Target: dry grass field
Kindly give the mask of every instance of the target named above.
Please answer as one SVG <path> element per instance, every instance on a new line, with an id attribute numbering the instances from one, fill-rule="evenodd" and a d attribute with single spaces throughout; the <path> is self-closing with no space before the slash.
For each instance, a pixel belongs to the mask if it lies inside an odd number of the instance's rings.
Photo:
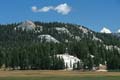
<path id="1" fill-rule="evenodd" d="M 71 71 L 53 71 L 41 70 L 43 71 L 39 70 L 33 70 L 35 71 L 30 70 L 27 70 L 23 71 L 0 71 L 0 80 L 120 80 L 120 72 L 87 72 Z"/>

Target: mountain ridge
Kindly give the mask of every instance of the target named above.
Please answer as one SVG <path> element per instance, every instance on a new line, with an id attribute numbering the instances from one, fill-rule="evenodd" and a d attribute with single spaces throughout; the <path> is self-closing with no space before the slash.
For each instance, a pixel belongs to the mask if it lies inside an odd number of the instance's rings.
<path id="1" fill-rule="evenodd" d="M 103 29 L 99 32 L 104 33 L 106 33 L 109 34 L 113 32 L 109 31 L 111 30 L 105 27 L 103 27 Z"/>
<path id="2" fill-rule="evenodd" d="M 54 57 L 55 54 L 62 54 L 66 53 L 66 52 L 79 58 L 83 63 L 83 69 L 86 69 L 87 66 L 90 70 L 94 67 L 98 67 L 100 63 L 101 64 L 105 65 L 109 68 L 107 69 L 119 69 L 120 65 L 115 66 L 117 65 L 116 64 L 119 64 L 119 58 L 120 54 L 119 50 L 120 46 L 120 38 L 112 34 L 101 33 L 93 31 L 83 26 L 67 23 L 52 22 L 48 23 L 39 22 L 32 22 L 33 27 L 35 24 L 36 27 L 29 30 L 29 27 L 32 27 L 31 25 L 29 26 L 29 24 L 25 23 L 25 26 L 24 25 L 20 27 L 26 27 L 28 28 L 20 29 L 19 28 L 18 26 L 24 23 L 23 21 L 23 23 L 4 25 L 0 25 L 0 37 L 1 35 L 0 42 L 0 51 L 1 49 L 0 55 L 6 55 L 8 56 L 1 57 L 0 58 L 0 59 L 4 59 L 11 62 L 8 64 L 4 62 L 2 63 L 0 61 L 0 64 L 4 64 L 7 66 L 8 65 L 13 68 L 17 66 L 23 69 L 29 68 L 29 64 L 30 65 L 32 70 L 33 68 L 38 69 L 53 69 L 55 68 L 51 65 L 45 63 L 50 63 L 51 64 L 48 59 L 54 59 L 48 56 L 50 56 Z M 19 64 L 13 63 L 14 59 L 16 62 L 17 60 Z M 20 63 L 24 63 L 26 65 L 19 65 Z M 10 59 L 6 57 L 9 56 L 11 58 Z M 47 61 L 44 63 L 40 61 Z M 40 66 L 36 66 L 38 63 Z M 91 56 L 91 55 L 95 57 L 94 58 L 92 57 Z M 34 62 L 36 63 L 32 63 L 32 61 Z M 111 65 L 114 63 L 115 65 Z M 15 58 L 12 57 L 17 57 Z M 21 62 L 18 61 L 20 60 Z M 41 66 L 43 66 L 44 64 L 44 67 Z M 67 51 L 66 49 L 67 47 Z M 34 60 L 33 58 L 34 56 Z"/>

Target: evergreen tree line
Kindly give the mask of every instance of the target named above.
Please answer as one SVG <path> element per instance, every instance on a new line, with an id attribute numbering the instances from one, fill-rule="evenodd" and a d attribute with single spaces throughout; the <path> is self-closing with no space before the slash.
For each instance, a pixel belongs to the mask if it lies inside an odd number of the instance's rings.
<path id="1" fill-rule="evenodd" d="M 46 44 L 41 44 L 37 43 L 39 44 L 33 44 L 33 45 L 18 47 L 10 48 L 4 49 L 6 48 L 1 48 L 0 51 L 0 67 L 4 67 L 6 69 L 11 69 L 16 70 L 14 69 L 27 70 L 31 69 L 35 70 L 33 69 L 46 70 L 56 70 L 63 69 L 65 68 L 64 61 L 62 58 L 56 56 L 56 52 L 55 50 L 51 50 L 50 52 L 50 47 L 46 46 L 48 43 Z"/>
<path id="2" fill-rule="evenodd" d="M 31 69 L 48 70 L 56 70 L 68 68 L 65 66 L 64 60 L 62 58 L 55 56 L 58 54 L 64 54 L 65 52 L 65 48 L 68 47 L 68 52 L 69 54 L 77 57 L 81 60 L 83 64 L 81 65 L 80 66 L 78 62 L 78 66 L 80 67 L 75 67 L 75 65 L 72 66 L 77 69 L 85 69 L 92 70 L 93 67 L 98 67 L 99 65 L 100 64 L 107 65 L 107 69 L 112 70 L 119 70 L 120 68 L 120 56 L 119 51 L 115 48 L 109 49 L 107 50 L 103 44 L 97 44 L 94 42 L 89 43 L 89 40 L 87 43 L 84 39 L 83 41 L 71 43 L 64 44 L 50 43 L 34 43 L 27 45 L 29 44 L 22 44 L 21 46 L 17 46 L 6 48 L 0 47 L 0 65 L 1 69 L 3 67 L 7 69 L 22 69 L 20 70 Z M 86 44 L 86 45 L 84 44 L 85 42 Z M 93 56 L 95 57 L 92 57 Z"/>

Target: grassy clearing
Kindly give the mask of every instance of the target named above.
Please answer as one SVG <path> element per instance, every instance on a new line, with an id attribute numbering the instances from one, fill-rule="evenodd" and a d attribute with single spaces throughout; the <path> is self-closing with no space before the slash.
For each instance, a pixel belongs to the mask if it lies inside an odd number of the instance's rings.
<path id="1" fill-rule="evenodd" d="M 0 80 L 120 80 L 120 77 L 116 76 L 118 77 L 114 76 L 115 77 L 109 77 L 105 76 L 106 77 L 4 77 L 0 78 Z"/>
<path id="2" fill-rule="evenodd" d="M 0 71 L 0 80 L 120 80 L 120 73 L 118 72 L 87 72 L 71 71 L 41 71 L 37 70 L 39 71 Z"/>

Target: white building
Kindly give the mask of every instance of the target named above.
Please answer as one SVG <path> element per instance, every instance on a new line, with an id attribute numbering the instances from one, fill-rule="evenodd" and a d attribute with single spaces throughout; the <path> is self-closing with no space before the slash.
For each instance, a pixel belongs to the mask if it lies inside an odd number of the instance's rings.
<path id="1" fill-rule="evenodd" d="M 73 69 L 73 65 L 77 66 L 77 63 L 82 61 L 78 58 L 68 54 L 58 54 L 57 57 L 63 58 L 65 64 L 65 68 L 66 66 L 68 70 L 72 70 Z"/>

